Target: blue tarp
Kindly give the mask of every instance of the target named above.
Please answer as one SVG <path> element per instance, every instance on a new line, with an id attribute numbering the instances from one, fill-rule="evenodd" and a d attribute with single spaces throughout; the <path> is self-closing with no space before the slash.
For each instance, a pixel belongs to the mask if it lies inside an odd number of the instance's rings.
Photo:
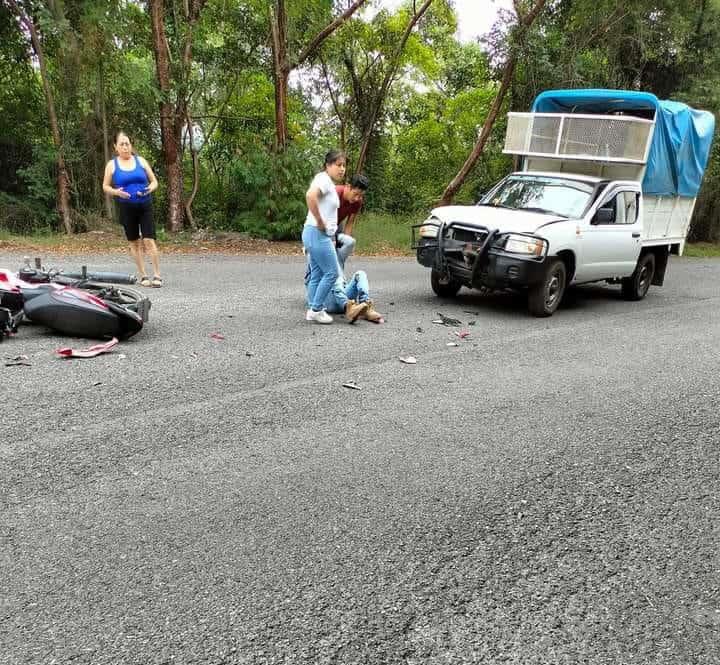
<path id="1" fill-rule="evenodd" d="M 578 89 L 574 90 L 556 90 L 543 92 L 535 100 L 531 111 L 541 113 L 557 113 L 602 114 L 618 111 L 653 112 L 656 123 L 649 154 L 646 172 L 642 186 L 645 194 L 664 195 L 697 196 L 708 160 L 714 132 L 715 119 L 712 113 L 695 110 L 680 102 L 659 100 L 655 95 L 643 92 L 597 89 Z"/>

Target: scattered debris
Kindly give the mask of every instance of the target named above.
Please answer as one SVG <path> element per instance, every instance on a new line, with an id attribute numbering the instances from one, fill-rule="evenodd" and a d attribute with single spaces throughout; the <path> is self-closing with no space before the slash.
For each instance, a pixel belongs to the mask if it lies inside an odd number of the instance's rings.
<path id="1" fill-rule="evenodd" d="M 342 384 L 342 388 L 343 387 L 354 390 L 361 390 L 361 387 L 357 385 L 354 381 L 349 381 L 347 382 Z"/>
<path id="2" fill-rule="evenodd" d="M 454 342 L 448 342 L 446 345 L 446 346 L 451 347 L 458 347 L 459 345 L 458 343 Z"/>
<path id="3" fill-rule="evenodd" d="M 423 331 L 422 327 L 417 326 L 419 327 L 416 328 L 416 332 L 420 333 L 424 332 Z"/>
<path id="4" fill-rule="evenodd" d="M 417 360 L 415 357 L 411 356 L 403 357 L 402 356 L 399 358 L 400 362 L 407 364 L 417 364 Z"/>
<path id="5" fill-rule="evenodd" d="M 127 358 L 126 354 L 119 354 L 118 358 L 121 360 L 123 360 Z"/>
<path id="6" fill-rule="evenodd" d="M 477 317 L 477 316 L 481 315 L 479 311 L 463 310 L 464 313 L 470 314 Z"/>
<path id="7" fill-rule="evenodd" d="M 450 317 L 446 316 L 442 313 L 438 312 L 439 319 L 433 320 L 432 323 L 448 326 L 456 327 L 460 326 L 462 322 L 460 320 Z"/>
<path id="8" fill-rule="evenodd" d="M 212 339 L 217 341 L 221 341 L 225 340 L 225 336 L 222 334 L 218 332 L 213 332 L 208 336 Z"/>
<path id="9" fill-rule="evenodd" d="M 395 302 L 389 302 L 390 307 L 391 306 L 394 306 L 395 304 Z"/>
<path id="10" fill-rule="evenodd" d="M 467 330 L 456 331 L 455 334 L 456 336 L 461 339 L 465 339 L 470 336 L 470 332 Z"/>
<path id="11" fill-rule="evenodd" d="M 475 320 L 468 322 L 468 326 L 472 326 L 476 325 L 477 321 Z"/>
<path id="12" fill-rule="evenodd" d="M 254 353 L 250 351 L 246 351 L 245 354 L 248 357 L 253 357 L 254 355 Z"/>
<path id="13" fill-rule="evenodd" d="M 5 367 L 15 366 L 32 366 L 27 355 L 19 355 L 14 357 L 6 356 Z"/>
<path id="14" fill-rule="evenodd" d="M 120 341 L 116 338 L 112 338 L 110 341 L 92 346 L 85 349 L 76 349 L 69 347 L 58 348 L 55 352 L 60 358 L 87 358 L 94 357 L 112 350 Z M 124 354 L 120 354 L 119 358 L 124 358 Z"/>

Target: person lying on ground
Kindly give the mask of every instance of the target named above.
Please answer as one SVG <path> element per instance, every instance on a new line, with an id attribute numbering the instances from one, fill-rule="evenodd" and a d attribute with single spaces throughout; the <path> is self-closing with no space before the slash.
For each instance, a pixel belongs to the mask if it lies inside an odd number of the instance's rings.
<path id="1" fill-rule="evenodd" d="M 354 273 L 348 282 L 341 271 L 332 288 L 328 294 L 324 303 L 324 307 L 327 312 L 333 314 L 344 314 L 349 323 L 353 323 L 361 318 L 374 323 L 384 323 L 384 317 L 375 310 L 373 302 L 370 298 L 369 281 L 365 271 L 359 270 Z M 308 270 L 305 280 L 307 288 L 310 276 Z"/>

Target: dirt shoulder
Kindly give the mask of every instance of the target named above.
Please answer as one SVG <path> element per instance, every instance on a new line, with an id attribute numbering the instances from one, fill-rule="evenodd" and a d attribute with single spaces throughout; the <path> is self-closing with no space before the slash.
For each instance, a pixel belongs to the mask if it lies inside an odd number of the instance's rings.
<path id="1" fill-rule="evenodd" d="M 234 232 L 217 232 L 202 230 L 192 233 L 182 233 L 157 239 L 162 254 L 181 254 L 216 253 L 234 255 L 302 255 L 302 246 L 300 241 L 271 241 L 248 237 L 247 235 Z M 93 230 L 85 233 L 69 236 L 59 234 L 52 236 L 13 236 L 0 238 L 0 250 L 31 253 L 46 252 L 71 255 L 91 253 L 127 253 L 127 243 L 122 234 L 112 230 Z M 357 254 L 368 256 L 406 256 L 408 251 L 388 246 L 382 247 L 358 248 Z"/>

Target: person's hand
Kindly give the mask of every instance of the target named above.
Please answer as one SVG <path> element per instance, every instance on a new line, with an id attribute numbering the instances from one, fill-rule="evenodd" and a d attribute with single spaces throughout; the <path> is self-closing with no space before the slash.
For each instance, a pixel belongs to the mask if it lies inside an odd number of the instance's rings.
<path id="1" fill-rule="evenodd" d="M 322 219 L 318 219 L 317 222 L 318 222 L 318 226 L 317 227 L 320 231 L 322 233 L 326 234 L 327 229 L 325 224 Z"/>
<path id="2" fill-rule="evenodd" d="M 141 196 L 144 197 L 149 196 L 152 192 L 153 190 L 150 188 L 152 187 L 149 187 L 147 188 L 141 192 Z"/>
<path id="3" fill-rule="evenodd" d="M 115 191 L 118 198 L 126 199 L 130 199 L 131 198 L 131 194 L 127 192 L 123 189 L 118 187 Z"/>

